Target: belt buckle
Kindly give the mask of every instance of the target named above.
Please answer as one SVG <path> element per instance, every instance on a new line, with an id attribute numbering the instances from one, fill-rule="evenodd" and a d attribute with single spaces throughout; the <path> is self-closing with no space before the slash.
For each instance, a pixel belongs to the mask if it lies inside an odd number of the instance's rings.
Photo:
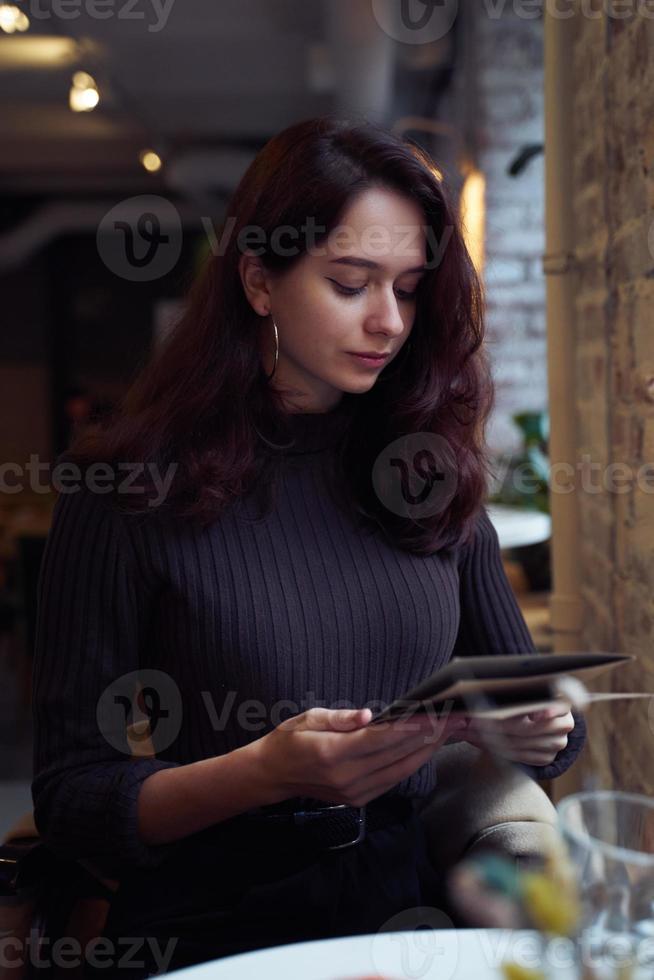
<path id="1" fill-rule="evenodd" d="M 354 809 L 358 810 L 357 818 L 359 827 L 358 834 L 353 840 L 340 844 L 334 845 L 327 845 L 324 850 L 340 850 L 357 844 L 364 840 L 366 835 L 366 805 L 355 808 L 350 807 L 346 804 L 339 804 L 321 808 L 318 810 L 294 811 L 293 816 L 294 823 L 298 826 L 301 826 L 313 818 L 321 816 L 327 812 L 348 809 Z"/>

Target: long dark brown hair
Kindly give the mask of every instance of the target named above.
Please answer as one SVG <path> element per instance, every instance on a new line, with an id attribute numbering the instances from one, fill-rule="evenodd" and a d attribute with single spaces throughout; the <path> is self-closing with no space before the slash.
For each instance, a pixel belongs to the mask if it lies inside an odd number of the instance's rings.
<path id="1" fill-rule="evenodd" d="M 419 146 L 374 124 L 323 116 L 292 125 L 270 140 L 251 163 L 230 200 L 218 239 L 227 228 L 227 245 L 210 257 L 189 291 L 184 313 L 166 340 L 142 369 L 113 415 L 78 437 L 63 455 L 79 463 L 147 462 L 164 472 L 170 464 L 178 464 L 167 498 L 157 509 L 206 524 L 215 521 L 230 503 L 256 486 L 260 494 L 274 454 L 266 451 L 260 433 L 284 433 L 285 409 L 281 394 L 266 380 L 263 369 L 259 331 L 270 324 L 252 309 L 244 291 L 237 264 L 244 248 L 240 230 L 254 225 L 262 231 L 257 253 L 270 272 L 282 274 L 307 251 L 307 216 L 322 233 L 309 244 L 319 243 L 339 222 L 355 196 L 374 186 L 399 191 L 422 206 L 427 230 L 428 270 L 419 284 L 415 320 L 407 343 L 365 395 L 342 395 L 351 415 L 337 461 L 340 492 L 363 526 L 372 521 L 398 547 L 423 555 L 465 542 L 485 494 L 488 465 L 483 434 L 494 396 L 484 348 L 483 289 L 464 242 L 458 218 L 446 186 L 428 155 Z M 444 510 L 419 520 L 390 511 L 377 496 L 372 479 L 373 465 L 382 448 L 405 434 L 434 433 L 448 445 L 456 470 L 456 492 Z M 270 246 L 274 230 L 293 228 L 297 247 L 291 256 Z M 148 494 L 126 494 L 121 504 L 129 511 L 151 510 Z"/>

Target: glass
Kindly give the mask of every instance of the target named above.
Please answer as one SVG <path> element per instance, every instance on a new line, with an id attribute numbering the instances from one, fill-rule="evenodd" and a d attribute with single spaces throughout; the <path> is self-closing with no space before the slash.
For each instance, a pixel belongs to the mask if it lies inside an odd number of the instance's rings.
<path id="1" fill-rule="evenodd" d="M 642 795 L 607 790 L 574 794 L 563 799 L 557 806 L 559 825 L 577 875 L 582 912 L 577 938 L 577 951 L 581 976 L 607 980 L 624 977 L 633 980 L 651 980 L 654 975 L 654 801 Z"/>

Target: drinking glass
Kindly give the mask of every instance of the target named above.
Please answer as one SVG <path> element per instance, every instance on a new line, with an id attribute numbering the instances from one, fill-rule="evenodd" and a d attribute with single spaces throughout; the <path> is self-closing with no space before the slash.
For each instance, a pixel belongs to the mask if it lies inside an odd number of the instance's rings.
<path id="1" fill-rule="evenodd" d="M 635 980 L 651 980 L 654 975 L 654 801 L 643 795 L 607 790 L 577 793 L 562 799 L 557 806 L 559 825 L 577 876 L 582 912 L 576 944 L 580 976 L 608 980 L 625 977 Z"/>

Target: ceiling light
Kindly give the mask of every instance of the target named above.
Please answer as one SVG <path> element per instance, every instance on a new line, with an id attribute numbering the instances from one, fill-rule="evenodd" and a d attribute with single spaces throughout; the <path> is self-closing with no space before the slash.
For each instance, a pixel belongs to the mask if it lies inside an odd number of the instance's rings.
<path id="1" fill-rule="evenodd" d="M 82 90 L 92 88 L 97 88 L 95 81 L 91 75 L 83 71 L 78 71 L 73 74 L 72 81 L 73 87 Z"/>
<path id="2" fill-rule="evenodd" d="M 150 149 L 141 151 L 139 155 L 139 160 L 145 170 L 151 173 L 155 173 L 162 169 L 163 162 L 158 153 Z"/>
<path id="3" fill-rule="evenodd" d="M 90 111 L 96 107 L 99 102 L 99 92 L 94 78 L 88 73 L 81 71 L 76 71 L 73 76 L 69 96 L 69 106 L 72 111 L 79 112 Z"/>
<path id="4" fill-rule="evenodd" d="M 73 38 L 59 36 L 30 34 L 18 36 L 7 37 L 0 34 L 0 70 L 35 69 L 57 67 L 65 67 L 78 61 L 80 54 L 79 46 Z"/>
<path id="5" fill-rule="evenodd" d="M 12 4 L 0 4 L 0 28 L 4 33 L 11 34 L 17 31 L 22 32 L 27 31 L 30 25 L 29 17 L 18 7 Z"/>
<path id="6" fill-rule="evenodd" d="M 69 94 L 69 105 L 71 109 L 76 112 L 90 111 L 96 107 L 99 101 L 99 92 L 95 89 L 79 89 L 72 87 Z"/>

